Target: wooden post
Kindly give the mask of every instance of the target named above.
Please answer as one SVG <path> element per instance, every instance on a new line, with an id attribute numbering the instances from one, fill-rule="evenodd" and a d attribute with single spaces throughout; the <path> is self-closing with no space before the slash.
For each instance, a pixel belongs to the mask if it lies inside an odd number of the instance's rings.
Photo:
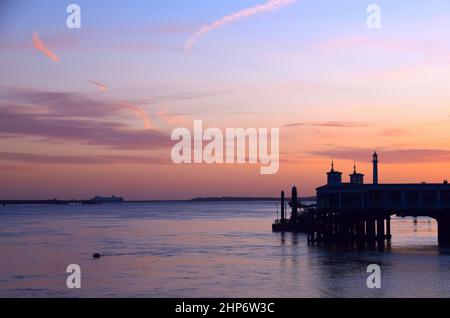
<path id="1" fill-rule="evenodd" d="M 365 242 L 365 234 L 364 221 L 362 217 L 361 216 L 357 216 L 356 219 L 356 237 L 357 243 L 362 244 L 366 243 Z"/>
<path id="2" fill-rule="evenodd" d="M 443 246 L 447 247 L 450 246 L 450 216 L 442 216 L 438 218 L 438 238 L 439 246 Z"/>
<path id="3" fill-rule="evenodd" d="M 322 216 L 323 212 L 319 212 L 317 215 L 316 224 L 316 242 L 321 242 L 322 232 Z"/>
<path id="4" fill-rule="evenodd" d="M 298 209 L 297 192 L 297 188 L 294 186 L 292 189 L 292 194 L 291 198 L 292 202 L 291 201 L 292 209 L 292 214 L 291 219 L 295 222 L 296 222 L 298 214 Z"/>
<path id="5" fill-rule="evenodd" d="M 383 242 L 385 238 L 384 218 L 383 216 L 378 216 L 377 219 L 377 238 L 378 242 Z"/>
<path id="6" fill-rule="evenodd" d="M 349 230 L 348 234 L 349 236 L 349 241 L 354 242 L 356 236 L 355 233 L 356 233 L 355 228 L 355 218 L 352 213 L 347 216 L 347 221 L 349 226 Z"/>
<path id="7" fill-rule="evenodd" d="M 367 240 L 369 244 L 374 244 L 376 240 L 375 221 L 374 217 L 372 216 L 368 216 L 366 223 L 366 230 Z"/>
<path id="8" fill-rule="evenodd" d="M 388 242 L 390 242 L 392 238 L 391 231 L 391 217 L 392 216 L 388 215 L 386 221 L 386 238 Z"/>

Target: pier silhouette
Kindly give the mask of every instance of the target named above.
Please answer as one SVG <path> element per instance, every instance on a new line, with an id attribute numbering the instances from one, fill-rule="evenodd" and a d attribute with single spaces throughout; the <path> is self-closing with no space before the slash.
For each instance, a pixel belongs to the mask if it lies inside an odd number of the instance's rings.
<path id="1" fill-rule="evenodd" d="M 357 172 L 356 163 L 349 183 L 342 182 L 342 172 L 336 171 L 332 161 L 331 169 L 327 174 L 327 184 L 316 189 L 317 193 L 317 204 L 310 206 L 301 204 L 297 197 L 298 195 L 297 188 L 293 186 L 291 199 L 289 203 L 292 212 L 289 219 L 286 215 L 285 193 L 281 192 L 281 219 L 276 220 L 272 226 L 273 232 L 307 232 L 308 242 L 315 243 L 353 242 L 363 245 L 383 245 L 392 238 L 391 227 L 391 216 L 395 215 L 404 217 L 408 216 L 415 217 L 424 216 L 436 219 L 438 224 L 438 241 L 440 246 L 450 246 L 450 186 L 447 181 L 439 184 L 435 183 L 403 184 L 379 184 L 378 179 L 378 155 L 375 151 L 373 155 L 373 182 L 369 184 L 364 184 L 364 175 Z"/>

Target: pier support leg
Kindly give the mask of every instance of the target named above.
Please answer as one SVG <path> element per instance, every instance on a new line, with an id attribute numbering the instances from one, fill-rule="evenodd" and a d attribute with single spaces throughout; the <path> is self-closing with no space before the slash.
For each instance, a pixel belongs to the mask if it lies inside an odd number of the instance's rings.
<path id="1" fill-rule="evenodd" d="M 446 247 L 450 246 L 450 216 L 442 216 L 437 219 L 438 223 L 438 238 L 439 246 L 446 246 Z"/>
<path id="2" fill-rule="evenodd" d="M 291 197 L 292 203 L 291 201 L 292 208 L 292 212 L 291 219 L 294 223 L 297 221 L 298 213 L 298 203 L 297 192 L 297 188 L 294 186 L 292 189 L 292 193 Z"/>
<path id="3" fill-rule="evenodd" d="M 356 220 L 356 236 L 357 244 L 361 245 L 365 244 L 365 231 L 364 220 L 360 217 L 359 216 Z"/>
<path id="4" fill-rule="evenodd" d="M 385 217 L 378 217 L 377 222 L 377 241 L 380 242 L 384 242 L 385 236 L 384 218 Z"/>
<path id="5" fill-rule="evenodd" d="M 349 240 L 350 242 L 354 242 L 356 238 L 355 221 L 354 217 L 352 216 L 350 217 L 347 218 L 347 219 L 349 227 L 349 231 L 348 236 L 349 234 Z"/>
<path id="6" fill-rule="evenodd" d="M 319 243 L 323 242 L 324 228 L 324 214 L 325 213 L 321 212 L 318 214 L 317 227 L 317 234 L 316 241 Z"/>
<path id="7" fill-rule="evenodd" d="M 375 221 L 376 220 L 372 217 L 368 217 L 367 221 L 366 222 L 366 229 L 367 241 L 369 245 L 374 245 L 376 240 Z"/>
<path id="8" fill-rule="evenodd" d="M 388 242 L 390 242 L 392 238 L 391 231 L 391 216 L 389 216 L 391 215 L 387 216 L 386 223 L 386 238 Z"/>
<path id="9" fill-rule="evenodd" d="M 339 214 L 338 221 L 338 228 L 337 237 L 339 241 L 344 241 L 347 239 L 348 235 L 348 228 L 347 223 L 346 216 L 342 214 Z"/>
<path id="10" fill-rule="evenodd" d="M 319 228 L 318 226 L 319 222 L 319 215 L 318 213 L 314 213 L 313 217 L 312 234 L 312 241 L 316 243 L 318 242 L 319 232 L 318 234 Z"/>

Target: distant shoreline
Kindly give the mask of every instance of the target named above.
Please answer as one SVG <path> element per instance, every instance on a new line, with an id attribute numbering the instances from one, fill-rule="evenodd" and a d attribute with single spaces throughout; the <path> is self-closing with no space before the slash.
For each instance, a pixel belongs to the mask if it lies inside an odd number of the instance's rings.
<path id="1" fill-rule="evenodd" d="M 186 201 L 195 202 L 202 202 L 207 201 L 207 202 L 211 201 L 215 202 L 216 201 L 276 201 L 280 201 L 280 198 L 276 197 L 208 197 L 204 198 L 194 198 Z M 310 196 L 312 197 L 305 197 L 299 199 L 302 201 L 315 201 L 317 197 L 313 196 Z"/>
<path id="2" fill-rule="evenodd" d="M 277 202 L 281 199 L 273 197 L 206 197 L 202 198 L 195 198 L 183 200 L 178 200 L 174 199 L 170 200 L 125 200 L 122 202 L 113 202 L 107 204 L 134 203 L 148 203 L 179 202 L 181 203 L 196 202 L 251 202 L 272 201 Z M 62 200 L 55 199 L 51 200 L 0 200 L 0 205 L 23 205 L 32 204 L 71 205 L 69 204 L 78 205 L 86 205 L 93 204 L 88 200 Z M 315 201 L 317 197 L 313 196 L 309 197 L 300 198 L 301 201 Z"/>

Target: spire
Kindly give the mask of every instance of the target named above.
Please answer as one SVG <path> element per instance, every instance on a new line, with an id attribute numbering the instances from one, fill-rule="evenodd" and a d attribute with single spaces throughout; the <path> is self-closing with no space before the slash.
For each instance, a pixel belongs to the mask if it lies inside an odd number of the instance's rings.
<path id="1" fill-rule="evenodd" d="M 376 161 L 378 160 L 378 155 L 376 151 L 375 151 L 373 155 L 373 160 Z"/>
<path id="2" fill-rule="evenodd" d="M 327 184 L 338 185 L 340 185 L 342 182 L 342 173 L 338 171 L 335 171 L 334 166 L 334 156 L 331 161 L 331 168 L 330 172 L 327 172 L 327 180 L 328 180 Z"/>
<path id="3" fill-rule="evenodd" d="M 373 155 L 373 184 L 378 184 L 378 156 L 376 150 Z"/>
<path id="4" fill-rule="evenodd" d="M 354 164 L 353 168 L 354 168 L 353 174 L 350 174 L 350 183 L 353 184 L 364 184 L 364 174 L 360 173 L 357 172 L 356 161 L 357 160 L 354 160 Z"/>

